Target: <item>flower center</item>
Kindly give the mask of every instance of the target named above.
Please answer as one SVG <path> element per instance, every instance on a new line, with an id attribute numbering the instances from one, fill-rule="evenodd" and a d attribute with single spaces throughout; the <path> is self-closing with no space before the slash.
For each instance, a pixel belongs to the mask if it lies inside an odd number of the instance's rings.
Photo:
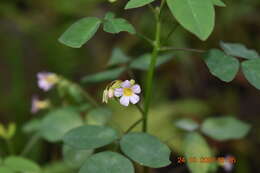
<path id="1" fill-rule="evenodd" d="M 123 95 L 126 96 L 130 96 L 134 93 L 133 92 L 131 88 L 124 88 L 123 91 Z"/>
<path id="2" fill-rule="evenodd" d="M 49 106 L 49 102 L 47 101 L 37 101 L 36 103 L 36 107 L 39 109 L 43 109 L 48 107 Z"/>
<path id="3" fill-rule="evenodd" d="M 58 81 L 58 77 L 55 75 L 49 75 L 44 79 L 49 83 L 53 84 L 56 83 Z"/>

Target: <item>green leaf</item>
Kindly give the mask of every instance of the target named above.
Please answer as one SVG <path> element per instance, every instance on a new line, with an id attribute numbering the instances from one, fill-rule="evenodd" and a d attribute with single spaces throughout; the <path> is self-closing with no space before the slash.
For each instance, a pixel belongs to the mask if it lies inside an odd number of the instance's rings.
<path id="1" fill-rule="evenodd" d="M 66 108 L 62 108 L 54 110 L 47 114 L 44 118 L 41 125 L 40 130 L 41 135 L 48 141 L 52 142 L 56 142 L 61 140 L 65 133 L 72 129 L 73 128 L 80 126 L 84 123 L 83 122 L 78 112 L 76 112 L 73 108 L 69 107 L 64 107 Z"/>
<path id="2" fill-rule="evenodd" d="M 79 173 L 123 173 L 134 173 L 134 168 L 131 162 L 126 158 L 120 154 L 114 152 L 106 151 L 108 152 L 103 152 L 96 154 L 91 157 L 85 162 L 83 166 L 80 170 Z"/>
<path id="3" fill-rule="evenodd" d="M 114 16 L 113 13 L 110 12 L 106 14 L 104 22 L 103 21 L 104 26 L 103 28 L 105 32 L 112 33 L 117 33 L 125 31 L 131 33 L 131 34 L 135 34 L 135 30 L 133 26 L 126 20 L 122 18 L 114 18 L 115 14 Z"/>
<path id="4" fill-rule="evenodd" d="M 128 56 L 124 54 L 124 52 L 119 48 L 114 48 L 112 54 L 112 55 L 108 63 L 108 66 L 119 65 L 117 64 L 122 64 L 126 63 L 130 60 Z"/>
<path id="5" fill-rule="evenodd" d="M 120 142 L 120 146 L 123 153 L 127 155 L 128 157 L 142 165 L 149 166 L 147 167 L 157 168 L 166 166 L 170 164 L 171 163 L 169 159 L 171 151 L 170 150 L 167 145 L 161 143 L 159 139 L 146 133 L 130 133 L 123 136 L 123 137 Z"/>
<path id="6" fill-rule="evenodd" d="M 65 144 L 78 149 L 92 149 L 101 147 L 111 143 L 117 139 L 118 139 L 118 135 L 117 131 L 109 127 L 102 126 L 86 125 L 73 129 L 66 134 L 65 133 L 64 140 Z"/>
<path id="7" fill-rule="evenodd" d="M 242 69 L 244 74 L 246 78 L 252 85 L 258 89 L 260 89 L 260 59 L 251 59 L 253 60 L 248 60 L 243 62 L 242 65 Z"/>
<path id="8" fill-rule="evenodd" d="M 195 132 L 191 132 L 185 137 L 184 144 L 184 155 L 187 160 L 187 163 L 189 168 L 192 173 L 208 173 L 212 163 L 200 163 L 200 158 L 205 157 L 212 158 L 212 154 L 210 149 L 207 143 L 202 136 Z M 197 160 L 192 162 L 190 161 L 189 161 L 192 157 L 196 159 Z"/>
<path id="9" fill-rule="evenodd" d="M 186 118 L 182 118 L 184 119 L 177 120 L 175 123 L 175 126 L 181 129 L 189 131 L 193 131 L 195 130 L 199 127 L 198 122 L 197 124 L 194 120 Z"/>
<path id="10" fill-rule="evenodd" d="M 233 139 L 238 139 L 242 138 L 248 133 L 250 129 L 250 125 L 241 121 L 230 116 L 225 116 L 227 117 L 223 117 L 209 118 L 204 121 L 201 127 L 202 132 L 208 136 L 213 138 L 213 139 L 221 141 Z"/>
<path id="11" fill-rule="evenodd" d="M 22 129 L 23 131 L 23 132 L 27 133 L 31 133 L 35 132 L 39 130 L 41 125 L 41 120 L 37 119 L 33 119 L 35 120 L 32 120 L 28 122 L 24 125 Z"/>
<path id="12" fill-rule="evenodd" d="M 213 4 L 216 6 L 222 7 L 226 7 L 226 4 L 220 0 L 212 0 Z"/>
<path id="13" fill-rule="evenodd" d="M 94 83 L 101 82 L 105 81 L 118 79 L 119 77 L 126 69 L 125 67 L 118 67 L 120 68 L 116 68 L 108 70 L 101 72 L 95 74 L 89 75 L 83 78 L 82 81 L 84 83 Z"/>
<path id="14" fill-rule="evenodd" d="M 78 168 L 82 166 L 86 159 L 90 157 L 92 155 L 93 151 L 94 150 L 79 150 L 74 148 L 67 145 L 63 145 L 62 151 L 63 155 L 64 162 L 70 167 L 73 168 Z"/>
<path id="15" fill-rule="evenodd" d="M 170 10 L 175 17 L 178 22 L 186 29 L 197 36 L 199 38 L 203 41 L 207 39 L 212 32 L 214 27 L 215 17 L 215 13 L 213 4 L 211 0 L 167 0 L 167 3 L 170 9 Z"/>
<path id="16" fill-rule="evenodd" d="M 75 173 L 75 169 L 71 168 L 65 163 L 61 161 L 53 161 L 50 163 L 46 164 L 46 166 L 44 167 L 42 172 L 40 173 Z"/>
<path id="17" fill-rule="evenodd" d="M 14 171 L 25 173 L 40 173 L 40 168 L 37 164 L 32 161 L 22 157 L 12 156 L 9 157 L 4 160 L 4 165 L 13 170 Z"/>
<path id="18" fill-rule="evenodd" d="M 90 125 L 106 125 L 111 118 L 112 118 L 112 114 L 111 110 L 105 107 L 98 107 L 100 108 L 96 108 L 90 111 L 89 112 L 87 115 L 86 120 L 87 118 L 87 123 Z"/>
<path id="19" fill-rule="evenodd" d="M 237 43 L 226 43 L 222 41 L 220 43 L 221 48 L 225 51 L 226 54 L 233 56 L 235 56 L 247 59 L 251 59 L 260 58 L 260 55 L 254 50 L 249 49 L 244 46 L 244 45 Z"/>
<path id="20" fill-rule="evenodd" d="M 130 68 L 142 70 L 148 70 L 150 64 L 151 58 L 151 54 L 145 54 L 133 60 L 130 65 Z M 158 67 L 163 64 L 169 61 L 173 58 L 173 55 L 171 54 L 166 54 L 164 55 L 160 55 L 157 60 L 156 65 L 156 67 Z"/>
<path id="21" fill-rule="evenodd" d="M 235 77 L 239 69 L 239 61 L 235 58 L 231 56 L 229 56 L 225 54 L 221 51 L 216 49 L 212 49 L 206 53 L 204 57 L 204 59 L 209 69 L 211 74 L 217 77 L 221 80 L 227 82 L 228 82 L 232 81 Z"/>
<path id="22" fill-rule="evenodd" d="M 95 17 L 87 17 L 82 19 L 81 19 L 72 25 L 63 33 L 59 39 L 60 42 L 70 47 L 77 48 L 79 48 L 90 39 L 91 39 L 98 29 L 101 23 L 101 20 Z"/>
<path id="23" fill-rule="evenodd" d="M 0 172 L 3 173 L 15 173 L 11 168 L 4 166 L 0 166 Z"/>
<path id="24" fill-rule="evenodd" d="M 129 9 L 136 8 L 144 6 L 153 2 L 155 0 L 129 0 L 125 7 L 125 9 Z"/>

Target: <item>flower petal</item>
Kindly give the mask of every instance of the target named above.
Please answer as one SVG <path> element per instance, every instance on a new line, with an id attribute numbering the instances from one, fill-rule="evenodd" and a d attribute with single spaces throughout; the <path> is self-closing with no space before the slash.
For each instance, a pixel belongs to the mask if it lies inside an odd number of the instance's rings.
<path id="1" fill-rule="evenodd" d="M 114 91 L 114 96 L 119 97 L 121 97 L 123 94 L 123 88 L 116 88 Z"/>
<path id="2" fill-rule="evenodd" d="M 130 98 L 126 96 L 122 96 L 120 99 L 120 103 L 124 106 L 128 106 L 129 104 Z"/>
<path id="3" fill-rule="evenodd" d="M 140 98 L 138 95 L 134 94 L 131 96 L 130 97 L 130 102 L 133 104 L 135 104 L 139 102 Z"/>
<path id="4" fill-rule="evenodd" d="M 40 88 L 45 91 L 47 91 L 51 89 L 53 85 L 53 84 L 48 83 L 46 80 L 42 79 L 38 81 L 38 84 L 39 88 Z"/>
<path id="5" fill-rule="evenodd" d="M 134 93 L 139 94 L 141 91 L 140 85 L 136 84 L 132 86 L 132 89 Z"/>
<path id="6" fill-rule="evenodd" d="M 131 86 L 131 84 L 129 80 L 125 80 L 125 81 L 121 83 L 121 87 L 126 88 L 130 88 Z"/>
<path id="7" fill-rule="evenodd" d="M 32 113 L 36 113 L 38 110 L 37 106 L 36 105 L 37 100 L 38 102 L 38 97 L 37 96 L 33 96 L 32 100 L 31 111 Z"/>

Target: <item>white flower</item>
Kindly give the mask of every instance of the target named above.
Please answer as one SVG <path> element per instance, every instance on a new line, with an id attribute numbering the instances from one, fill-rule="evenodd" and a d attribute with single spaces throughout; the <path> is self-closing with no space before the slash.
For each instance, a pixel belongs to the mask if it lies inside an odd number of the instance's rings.
<path id="1" fill-rule="evenodd" d="M 58 81 L 59 80 L 58 76 L 54 73 L 48 72 L 41 72 L 37 74 L 38 82 L 38 84 L 39 88 L 40 88 L 45 91 L 47 91 L 51 89 Z"/>
<path id="2" fill-rule="evenodd" d="M 116 97 L 120 97 L 120 103 L 125 106 L 128 106 L 130 101 L 133 104 L 135 104 L 139 102 L 140 98 L 137 94 L 141 93 L 141 89 L 139 85 L 137 84 L 133 84 L 135 83 L 134 80 L 128 81 L 130 80 L 125 80 L 125 81 L 121 83 L 121 87 L 114 90 L 114 96 Z"/>
<path id="3" fill-rule="evenodd" d="M 39 100 L 37 96 L 33 96 L 32 101 L 31 111 L 32 113 L 36 113 L 40 110 L 48 108 L 50 105 L 50 104 L 49 100 Z"/>

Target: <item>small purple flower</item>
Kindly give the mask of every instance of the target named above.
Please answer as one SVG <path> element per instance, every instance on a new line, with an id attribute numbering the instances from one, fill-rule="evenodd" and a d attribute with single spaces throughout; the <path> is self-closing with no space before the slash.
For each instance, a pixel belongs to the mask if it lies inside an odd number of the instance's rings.
<path id="1" fill-rule="evenodd" d="M 55 73 L 47 72 L 41 72 L 37 74 L 38 82 L 38 84 L 39 88 L 40 88 L 45 91 L 47 91 L 51 89 L 58 81 L 58 77 Z"/>
<path id="2" fill-rule="evenodd" d="M 50 102 L 47 100 L 38 100 L 40 99 L 36 96 L 33 96 L 32 98 L 32 102 L 31 111 L 33 114 L 37 113 L 39 110 L 48 108 L 50 106 Z"/>
<path id="3" fill-rule="evenodd" d="M 114 90 L 114 96 L 119 97 L 120 97 L 120 103 L 124 106 L 128 106 L 130 102 L 133 104 L 135 104 L 139 102 L 140 98 L 137 94 L 139 94 L 141 93 L 141 89 L 139 85 L 137 84 L 133 84 L 135 83 L 134 80 L 128 81 L 130 80 L 125 80 L 125 81 L 121 83 L 121 87 Z"/>

